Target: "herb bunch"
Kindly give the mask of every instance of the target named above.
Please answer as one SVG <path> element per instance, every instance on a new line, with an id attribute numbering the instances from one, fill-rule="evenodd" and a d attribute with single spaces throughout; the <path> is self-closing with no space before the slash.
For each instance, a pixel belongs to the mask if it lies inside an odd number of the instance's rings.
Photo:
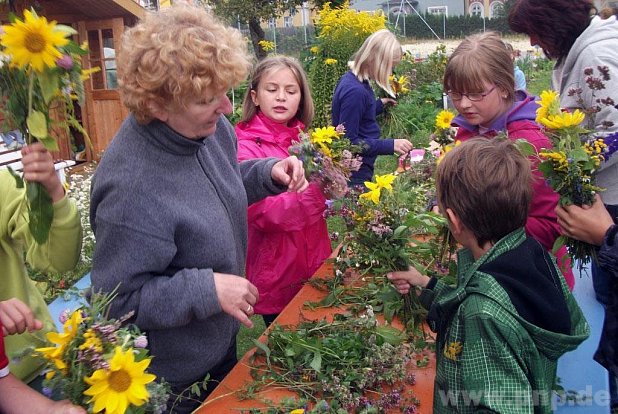
<path id="1" fill-rule="evenodd" d="M 395 327 L 379 324 L 372 309 L 368 308 L 366 313 L 359 317 L 337 314 L 331 323 L 324 320 L 302 322 L 292 330 L 284 326 L 275 325 L 269 333 L 266 344 L 256 341 L 258 351 L 254 357 L 252 371 L 256 386 L 280 386 L 295 392 L 316 407 L 318 403 L 325 409 L 317 412 L 332 413 L 383 413 L 390 409 L 397 408 L 404 412 L 415 412 L 418 403 L 414 396 L 402 394 L 403 382 L 414 383 L 414 377 L 408 374 L 410 349 L 404 343 L 405 335 Z M 326 405 L 321 400 L 329 401 Z"/>

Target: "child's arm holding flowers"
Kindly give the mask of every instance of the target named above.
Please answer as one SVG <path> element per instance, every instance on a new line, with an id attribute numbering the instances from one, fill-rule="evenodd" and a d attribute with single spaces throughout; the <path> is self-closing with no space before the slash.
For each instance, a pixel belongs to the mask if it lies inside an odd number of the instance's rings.
<path id="1" fill-rule="evenodd" d="M 9 372 L 8 359 L 4 350 L 4 340 L 0 335 L 0 412 L 10 414 L 23 413 L 26 406 L 29 413 L 38 414 L 86 414 L 85 410 L 72 404 L 66 400 L 57 402 L 47 398 L 22 382 Z M 42 323 L 33 318 L 32 312 L 28 307 L 18 300 L 8 300 L 0 303 L 0 324 L 3 334 L 21 332 L 26 329 L 41 329 Z M 17 325 L 4 327 L 3 322 L 7 320 L 11 323 L 17 319 Z"/>
<path id="2" fill-rule="evenodd" d="M 426 288 L 429 283 L 431 278 L 425 275 L 423 275 L 417 270 L 413 267 L 410 266 L 407 271 L 401 271 L 391 272 L 387 274 L 387 278 L 391 281 L 400 294 L 407 294 L 412 286 L 417 286 L 422 288 Z"/>

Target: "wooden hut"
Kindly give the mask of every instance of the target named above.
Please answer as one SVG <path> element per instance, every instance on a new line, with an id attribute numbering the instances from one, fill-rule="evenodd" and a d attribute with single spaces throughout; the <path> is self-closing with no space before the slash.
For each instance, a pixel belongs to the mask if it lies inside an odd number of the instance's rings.
<path id="1" fill-rule="evenodd" d="M 87 40 L 90 52 L 83 60 L 83 68 L 100 67 L 101 71 L 93 74 L 89 80 L 85 82 L 85 91 L 86 99 L 79 112 L 83 126 L 88 133 L 92 143 L 92 148 L 86 148 L 87 160 L 97 160 L 113 137 L 128 112 L 121 102 L 116 86 L 116 72 L 115 51 L 119 49 L 120 39 L 125 27 L 134 25 L 147 11 L 135 0 L 9 0 L 0 6 L 0 16 L 5 23 L 9 9 L 20 16 L 25 8 L 34 7 L 38 14 L 46 16 L 50 20 L 55 20 L 59 23 L 72 26 L 78 33 L 76 40 L 79 44 Z M 57 133 L 59 140 L 60 152 L 55 154 L 58 158 L 73 159 L 72 143 L 81 139 L 78 133 L 68 134 L 60 129 Z"/>

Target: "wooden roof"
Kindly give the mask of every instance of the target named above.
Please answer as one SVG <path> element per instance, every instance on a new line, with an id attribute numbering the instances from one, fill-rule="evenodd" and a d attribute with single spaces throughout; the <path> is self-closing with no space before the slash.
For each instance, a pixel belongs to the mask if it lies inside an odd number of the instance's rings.
<path id="1" fill-rule="evenodd" d="M 118 17 L 122 17 L 130 20 L 142 18 L 147 11 L 134 0 L 39 0 L 38 4 L 43 13 L 47 18 L 66 23 L 83 20 L 100 20 Z M 34 2 L 31 0 L 15 0 L 14 3 L 18 10 L 29 7 Z M 0 9 L 0 16 L 6 16 L 6 2 Z"/>

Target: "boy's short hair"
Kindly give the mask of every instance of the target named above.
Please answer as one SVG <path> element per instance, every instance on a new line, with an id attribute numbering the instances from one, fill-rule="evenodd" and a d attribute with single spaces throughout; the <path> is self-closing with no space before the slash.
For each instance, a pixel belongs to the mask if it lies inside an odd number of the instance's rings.
<path id="1" fill-rule="evenodd" d="M 465 142 L 448 152 L 439 164 L 436 173 L 436 187 L 438 203 L 443 213 L 449 207 L 475 236 L 480 247 L 489 241 L 494 243 L 511 232 L 525 225 L 532 196 L 532 177 L 530 164 L 528 160 L 510 140 L 498 138 L 491 139 L 480 137 Z"/>

